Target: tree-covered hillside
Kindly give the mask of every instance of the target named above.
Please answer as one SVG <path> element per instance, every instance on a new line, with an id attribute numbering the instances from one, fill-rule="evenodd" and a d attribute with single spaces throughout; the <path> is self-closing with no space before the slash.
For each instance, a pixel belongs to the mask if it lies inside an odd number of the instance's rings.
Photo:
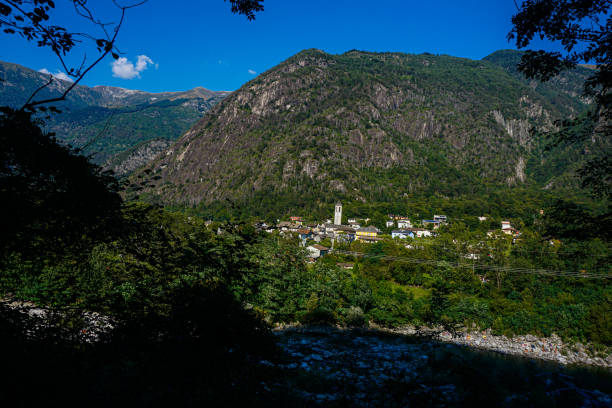
<path id="1" fill-rule="evenodd" d="M 548 180 L 531 176 L 548 164 L 533 158 L 541 149 L 541 143 L 531 130 L 555 130 L 555 121 L 579 115 L 589 107 L 578 95 L 550 85 L 540 90 L 499 65 L 499 61 L 477 61 L 441 55 L 415 55 L 350 51 L 341 55 L 330 55 L 318 50 L 306 50 L 294 56 L 245 85 L 216 107 L 162 156 L 132 178 L 131 194 L 163 202 L 209 207 L 230 200 L 237 206 L 258 214 L 292 201 L 296 208 L 311 207 L 338 199 L 363 203 L 404 201 L 415 195 L 452 197 L 485 193 L 490 187 L 543 186 Z M 569 73 L 566 80 L 580 83 L 582 75 Z"/>
<path id="2" fill-rule="evenodd" d="M 535 144 L 527 166 L 527 175 L 540 185 L 544 185 L 548 189 L 560 190 L 579 187 L 575 171 L 583 165 L 586 157 L 591 151 L 600 149 L 611 142 L 594 134 L 594 122 L 586 113 L 576 116 L 573 112 L 582 108 L 584 104 L 592 105 L 593 97 L 585 96 L 584 89 L 585 82 L 593 72 L 593 67 L 578 66 L 574 69 L 563 71 L 547 82 L 543 82 L 533 79 L 527 79 L 517 68 L 524 53 L 516 50 L 502 50 L 489 55 L 484 59 L 500 66 L 521 82 L 537 91 L 559 109 L 570 108 L 562 117 L 562 121 L 556 124 L 554 131 L 561 129 L 571 134 L 586 134 L 587 142 L 575 144 L 567 143 L 553 143 L 559 136 L 545 135 L 538 135 L 535 139 Z M 563 125 L 563 121 L 576 118 L 580 119 L 570 124 Z"/>

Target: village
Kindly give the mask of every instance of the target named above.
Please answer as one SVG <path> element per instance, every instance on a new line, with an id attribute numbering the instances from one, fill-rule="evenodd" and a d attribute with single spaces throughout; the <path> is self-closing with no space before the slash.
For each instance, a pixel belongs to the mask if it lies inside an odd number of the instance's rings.
<path id="1" fill-rule="evenodd" d="M 438 235 L 437 230 L 450 221 L 446 215 L 433 215 L 432 219 L 423 219 L 414 225 L 408 217 L 400 215 L 389 214 L 385 226 L 390 233 L 383 231 L 371 224 L 371 218 L 358 219 L 349 217 L 346 225 L 342 224 L 342 203 L 338 202 L 334 207 L 334 219 L 328 219 L 323 222 L 306 222 L 302 216 L 291 216 L 288 221 L 278 221 L 276 225 L 269 225 L 264 222 L 257 223 L 256 228 L 271 233 L 277 232 L 283 235 L 298 236 L 301 245 L 309 251 L 311 262 L 333 251 L 336 244 L 350 244 L 356 241 L 368 244 L 380 242 L 386 239 L 399 240 L 434 238 Z M 520 232 L 511 225 L 510 221 L 502 221 L 500 230 L 489 230 L 486 236 L 491 237 L 499 233 L 513 236 L 513 242 L 520 236 Z M 487 217 L 479 217 L 479 221 L 485 221 Z M 412 244 L 407 244 L 405 248 L 413 248 Z"/>

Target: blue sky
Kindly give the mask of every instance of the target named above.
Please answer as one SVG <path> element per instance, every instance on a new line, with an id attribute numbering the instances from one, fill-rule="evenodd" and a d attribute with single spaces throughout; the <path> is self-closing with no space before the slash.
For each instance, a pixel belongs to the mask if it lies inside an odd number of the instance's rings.
<path id="1" fill-rule="evenodd" d="M 479 59 L 498 49 L 514 48 L 505 38 L 511 27 L 510 18 L 516 10 L 513 0 L 431 0 L 427 1 L 397 0 L 362 1 L 358 0 L 264 0 L 265 9 L 254 22 L 230 12 L 229 4 L 221 0 L 150 0 L 145 4 L 129 11 L 117 42 L 124 59 L 113 70 L 110 56 L 93 69 L 81 83 L 88 85 L 110 85 L 153 92 L 186 90 L 198 86 L 214 90 L 235 90 L 249 80 L 303 49 L 316 48 L 335 54 L 354 49 L 382 52 L 437 53 Z M 18 63 L 37 70 L 44 69 L 56 73 L 60 68 L 57 58 L 50 52 L 13 36 L 0 34 L 0 60 Z M 57 9 L 54 15 L 57 21 L 76 30 L 87 29 L 73 13 L 67 0 L 56 0 Z M 94 0 L 89 2 L 99 15 L 111 20 L 116 13 L 110 0 Z M 70 58 L 82 58 L 83 54 L 76 50 Z"/>

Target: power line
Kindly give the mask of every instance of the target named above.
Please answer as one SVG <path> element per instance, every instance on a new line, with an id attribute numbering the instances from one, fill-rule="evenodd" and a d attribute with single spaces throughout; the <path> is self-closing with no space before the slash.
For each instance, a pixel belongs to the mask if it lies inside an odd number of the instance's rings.
<path id="1" fill-rule="evenodd" d="M 412 258 L 369 254 L 353 251 L 333 250 L 334 253 L 370 258 L 377 258 L 383 260 L 397 261 L 416 264 L 423 264 L 435 266 L 451 266 L 459 268 L 471 268 L 488 271 L 524 274 L 533 274 L 560 277 L 595 279 L 612 279 L 612 275 L 604 273 L 599 273 L 572 271 L 568 271 L 511 267 L 492 265 L 469 263 L 463 263 Z"/>
<path id="2" fill-rule="evenodd" d="M 530 253 L 534 253 L 544 255 L 576 255 L 576 251 L 536 251 L 524 249 L 513 247 L 511 251 Z M 415 247 L 412 249 L 420 249 L 419 246 L 437 246 L 441 249 L 448 250 L 453 249 L 457 249 L 456 247 L 452 247 L 440 246 L 439 242 L 432 241 L 432 242 L 411 241 L 411 245 Z M 587 256 L 587 258 L 594 257 L 608 257 L 612 256 L 612 254 L 591 254 Z M 465 249 L 472 250 L 481 250 L 487 248 L 477 247 L 474 247 Z"/>

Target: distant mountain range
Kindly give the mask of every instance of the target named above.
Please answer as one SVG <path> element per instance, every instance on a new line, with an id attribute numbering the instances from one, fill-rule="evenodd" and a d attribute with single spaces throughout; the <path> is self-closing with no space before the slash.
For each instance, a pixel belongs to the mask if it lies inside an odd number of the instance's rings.
<path id="1" fill-rule="evenodd" d="M 356 50 L 335 56 L 313 49 L 301 52 L 249 82 L 221 102 L 164 153 L 131 177 L 131 194 L 168 204 L 205 205 L 230 201 L 235 205 L 251 208 L 254 212 L 289 203 L 295 208 L 339 199 L 358 202 L 402 201 L 415 194 L 451 196 L 476 193 L 488 185 L 504 187 L 532 185 L 541 188 L 571 170 L 571 159 L 563 159 L 556 168 L 550 164 L 562 153 L 543 150 L 544 141 L 529 129 L 554 130 L 556 120 L 576 116 L 588 109 L 589 101 L 581 97 L 582 84 L 591 71 L 583 67 L 567 72 L 547 84 L 526 80 L 514 69 L 522 53 L 515 51 L 499 51 L 479 61 L 442 55 L 361 52 Z"/>
<path id="2" fill-rule="evenodd" d="M 217 92 L 198 87 L 188 91 L 178 92 L 149 93 L 141 91 L 105 86 L 88 87 L 79 85 L 72 90 L 65 101 L 53 104 L 63 112 L 58 115 L 52 115 L 47 124 L 49 130 L 55 133 L 58 139 L 75 147 L 84 147 L 84 153 L 92 155 L 94 161 L 112 168 L 118 175 L 125 175 L 152 158 L 167 147 L 202 117 L 204 113 L 230 93 L 228 92 Z M 35 89 L 48 81 L 50 76 L 16 64 L 0 62 L 0 105 L 18 107 L 24 104 Z M 59 96 L 70 84 L 61 80 L 56 80 L 37 95 L 37 99 Z"/>

